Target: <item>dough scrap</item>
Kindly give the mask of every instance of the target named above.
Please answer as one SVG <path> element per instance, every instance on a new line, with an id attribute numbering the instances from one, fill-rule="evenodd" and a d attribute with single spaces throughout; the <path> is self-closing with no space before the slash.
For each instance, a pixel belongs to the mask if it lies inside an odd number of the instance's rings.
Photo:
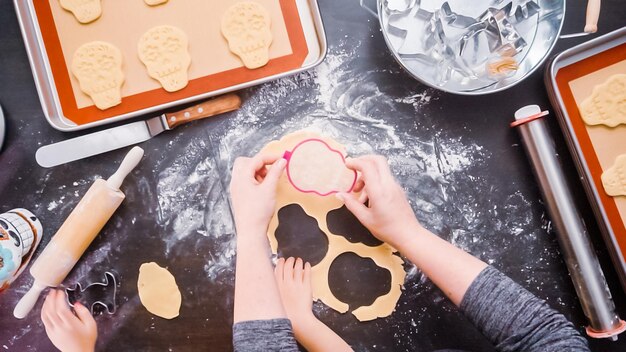
<path id="1" fill-rule="evenodd" d="M 603 173 L 601 177 L 604 188 L 606 193 L 610 196 L 616 197 L 617 196 L 626 196 L 626 154 L 622 154 L 616 158 L 614 165 Z"/>
<path id="2" fill-rule="evenodd" d="M 104 110 L 117 105 L 121 103 L 121 88 L 124 82 L 124 74 L 122 70 L 122 64 L 123 60 L 121 51 L 116 47 L 110 43 L 99 41 L 87 43 L 78 48 L 74 54 L 71 66 L 71 70 L 74 75 L 79 81 L 81 90 L 85 93 L 90 96 L 97 108 Z"/>
<path id="3" fill-rule="evenodd" d="M 155 27 L 147 31 L 140 39 L 138 46 L 138 51 L 140 59 L 147 68 L 150 77 L 158 80 L 164 89 L 169 92 L 174 92 L 182 89 L 186 87 L 188 83 L 188 70 L 191 63 L 191 58 L 188 49 L 188 37 L 182 30 L 176 27 L 167 25 Z"/>
<path id="4" fill-rule="evenodd" d="M 178 316 L 182 301 L 182 297 L 173 275 L 166 269 L 153 262 L 141 264 L 137 286 L 141 302 L 149 312 L 165 319 L 172 319 Z"/>
<path id="5" fill-rule="evenodd" d="M 345 160 L 342 154 L 338 151 L 334 150 L 323 141 L 318 139 L 308 139 L 298 144 L 291 152 L 287 153 L 289 161 L 286 170 L 288 178 L 294 187 L 303 192 L 312 192 L 324 196 L 339 192 L 350 192 L 356 182 L 357 174 L 345 166 Z"/>
<path id="6" fill-rule="evenodd" d="M 71 12 L 74 16 L 80 23 L 85 24 L 92 22 L 99 18 L 102 14 L 101 0 L 60 0 L 60 4 L 62 8 L 66 10 Z"/>
<path id="7" fill-rule="evenodd" d="M 395 254 L 396 250 L 386 243 L 375 247 L 368 246 L 362 243 L 351 243 L 345 237 L 331 233 L 327 223 L 327 215 L 330 211 L 340 208 L 344 205 L 338 198 L 332 196 L 323 197 L 313 193 L 303 193 L 294 188 L 288 179 L 284 172 L 278 182 L 276 208 L 268 230 L 268 236 L 273 254 L 277 254 L 278 244 L 275 233 L 278 226 L 278 210 L 290 204 L 297 203 L 303 208 L 306 214 L 316 219 L 319 229 L 328 237 L 329 247 L 328 252 L 321 262 L 311 268 L 312 277 L 313 299 L 320 300 L 330 307 L 341 313 L 349 311 L 349 305 L 337 299 L 331 291 L 328 282 L 328 276 L 331 264 L 340 255 L 346 252 L 352 252 L 364 258 L 370 258 L 379 266 L 388 270 L 391 274 L 391 288 L 389 293 L 379 297 L 369 306 L 360 307 L 351 313 L 360 321 L 366 321 L 388 316 L 393 312 L 401 294 L 406 274 L 403 267 L 403 260 Z M 314 133 L 305 131 L 299 131 L 285 136 L 278 141 L 272 141 L 263 148 L 260 153 L 267 155 L 280 155 L 286 151 L 291 150 L 302 141 L 309 139 L 320 139 L 345 156 L 345 147 L 331 139 L 322 137 Z"/>
<path id="8" fill-rule="evenodd" d="M 167 3 L 169 1 L 167 0 L 144 0 L 147 5 L 151 6 L 155 6 Z"/>
<path id="9" fill-rule="evenodd" d="M 585 123 L 589 125 L 598 125 L 602 124 L 611 127 L 615 127 L 620 124 L 626 124 L 626 74 L 617 74 L 612 76 L 604 83 L 594 87 L 592 95 L 583 101 L 580 106 L 580 112 Z"/>
<path id="10" fill-rule="evenodd" d="M 269 12 L 261 5 L 257 3 L 249 1 L 237 3 L 230 7 L 225 13 L 222 18 L 221 29 L 223 36 L 227 39 L 230 51 L 239 56 L 243 62 L 244 66 L 250 69 L 255 69 L 266 65 L 269 61 L 269 48 L 273 40 L 271 30 L 271 18 Z"/>

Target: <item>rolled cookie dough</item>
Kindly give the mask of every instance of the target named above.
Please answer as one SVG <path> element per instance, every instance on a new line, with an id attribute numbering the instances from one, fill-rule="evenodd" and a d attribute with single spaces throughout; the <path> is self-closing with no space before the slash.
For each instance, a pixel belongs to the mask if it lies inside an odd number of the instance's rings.
<path id="1" fill-rule="evenodd" d="M 237 3 L 230 7 L 222 17 L 221 29 L 222 33 L 228 42 L 230 51 L 239 56 L 247 68 L 252 69 L 260 68 L 268 63 L 269 59 L 269 48 L 273 40 L 271 30 L 271 18 L 269 12 L 261 5 L 257 3 L 249 1 Z"/>
<path id="2" fill-rule="evenodd" d="M 101 0 L 60 0 L 61 7 L 68 11 L 70 11 L 79 22 L 85 24 L 89 23 L 94 21 L 100 17 L 102 13 Z"/>
<path id="3" fill-rule="evenodd" d="M 626 196 L 626 154 L 622 154 L 616 158 L 615 164 L 610 168 L 603 173 L 601 177 L 604 188 L 606 193 L 610 196 Z"/>
<path id="4" fill-rule="evenodd" d="M 140 59 L 147 68 L 150 77 L 158 80 L 164 89 L 169 92 L 174 92 L 182 89 L 188 85 L 188 70 L 191 63 L 191 58 L 188 51 L 188 37 L 183 31 L 176 27 L 167 25 L 155 27 L 147 31 L 141 38 L 138 45 L 138 51 Z"/>
<path id="5" fill-rule="evenodd" d="M 138 291 L 141 302 L 148 311 L 160 317 L 167 319 L 172 319 L 178 316 L 182 300 L 181 294 L 175 280 L 174 276 L 166 269 L 161 267 L 153 262 L 141 264 L 138 281 Z"/>
<path id="6" fill-rule="evenodd" d="M 85 93 L 90 96 L 97 108 L 104 110 L 117 105 L 121 103 L 121 88 L 124 82 L 124 75 L 122 71 L 122 54 L 120 50 L 110 43 L 98 41 L 94 41 L 83 45 L 77 49 L 74 54 L 71 66 L 71 70 L 74 75 L 79 81 L 81 90 Z"/>
<path id="7" fill-rule="evenodd" d="M 396 250 L 387 244 L 372 247 L 361 243 L 351 243 L 345 237 L 331 233 L 327 223 L 327 214 L 331 211 L 342 207 L 343 203 L 337 198 L 333 196 L 324 197 L 313 193 L 303 193 L 294 188 L 288 179 L 285 172 L 279 180 L 277 191 L 277 198 L 275 211 L 268 230 L 268 236 L 273 253 L 277 254 L 278 244 L 275 233 L 278 226 L 278 211 L 287 205 L 296 203 L 300 205 L 308 215 L 315 218 L 321 231 L 328 237 L 329 249 L 322 261 L 313 267 L 311 271 L 312 277 L 313 299 L 320 300 L 330 307 L 341 313 L 347 312 L 349 308 L 348 304 L 337 299 L 329 288 L 328 275 L 332 262 L 340 255 L 347 252 L 352 252 L 364 258 L 370 258 L 380 267 L 388 270 L 391 275 L 391 288 L 389 293 L 379 297 L 369 306 L 360 307 L 351 313 L 360 321 L 366 321 L 388 316 L 393 312 L 401 294 L 406 274 L 403 267 L 403 260 L 395 254 Z M 260 153 L 267 155 L 281 155 L 286 151 L 292 150 L 301 142 L 308 139 L 320 139 L 324 141 L 332 148 L 346 156 L 345 147 L 333 140 L 308 131 L 299 131 L 285 136 L 278 141 L 272 141 L 263 148 Z"/>
<path id="8" fill-rule="evenodd" d="M 592 95 L 583 101 L 580 107 L 580 112 L 585 123 L 589 125 L 598 125 L 602 124 L 610 127 L 614 127 L 620 124 L 626 124 L 626 74 L 617 74 L 612 76 L 604 83 L 594 87 Z"/>

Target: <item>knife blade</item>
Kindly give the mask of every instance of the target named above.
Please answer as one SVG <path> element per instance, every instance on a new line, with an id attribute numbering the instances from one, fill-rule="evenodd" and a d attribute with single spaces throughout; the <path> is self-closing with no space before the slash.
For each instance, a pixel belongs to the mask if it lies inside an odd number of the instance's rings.
<path id="1" fill-rule="evenodd" d="M 193 106 L 177 112 L 163 114 L 149 119 L 128 124 L 85 135 L 39 148 L 36 153 L 36 161 L 40 166 L 48 168 L 93 156 L 146 141 L 167 130 L 173 129 L 182 124 L 235 110 L 241 106 L 241 99 L 236 94 L 228 94 Z"/>

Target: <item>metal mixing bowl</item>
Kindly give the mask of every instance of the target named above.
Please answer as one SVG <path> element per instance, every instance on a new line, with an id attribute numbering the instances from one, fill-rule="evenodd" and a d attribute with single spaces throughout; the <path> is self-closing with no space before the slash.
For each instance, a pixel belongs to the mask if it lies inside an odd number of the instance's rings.
<path id="1" fill-rule="evenodd" d="M 390 19 L 393 14 L 397 18 L 399 12 L 390 10 L 390 1 L 405 3 L 409 6 L 417 6 L 421 8 L 439 9 L 445 4 L 461 17 L 472 18 L 478 18 L 490 8 L 501 8 L 511 2 L 513 10 L 521 6 L 526 6 L 530 0 L 450 0 L 446 1 L 436 0 L 377 0 L 377 10 L 383 35 L 390 50 L 395 58 L 414 78 L 427 85 L 437 89 L 452 93 L 464 95 L 480 95 L 501 91 L 517 84 L 540 67 L 546 59 L 558 39 L 562 27 L 565 10 L 565 0 L 533 0 L 540 8 L 537 13 L 525 19 L 529 23 L 524 23 L 519 27 L 524 27 L 519 33 L 526 44 L 514 57 L 519 65 L 516 71 L 512 72 L 507 76 L 487 79 L 481 76 L 477 79 L 469 78 L 452 69 L 446 62 L 433 63 L 411 57 L 400 53 L 407 33 L 399 33 L 398 29 L 390 25 Z M 417 16 L 407 16 L 403 21 L 404 28 L 408 28 L 412 25 L 418 26 L 423 25 Z M 432 32 L 424 31 L 411 34 L 418 40 L 426 40 L 426 36 L 432 36 L 433 28 L 428 28 Z M 478 45 L 474 45 L 476 57 L 486 56 L 478 50 Z"/>

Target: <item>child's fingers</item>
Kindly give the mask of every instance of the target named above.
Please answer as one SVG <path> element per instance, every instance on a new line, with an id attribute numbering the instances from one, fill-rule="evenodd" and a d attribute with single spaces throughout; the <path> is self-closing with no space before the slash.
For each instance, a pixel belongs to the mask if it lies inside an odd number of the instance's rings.
<path id="1" fill-rule="evenodd" d="M 56 309 L 55 300 L 56 294 L 56 290 L 50 290 L 45 300 L 44 305 L 42 309 L 42 316 L 45 315 L 47 319 L 51 326 L 60 325 L 61 321 L 57 314 Z"/>
<path id="2" fill-rule="evenodd" d="M 294 268 L 295 258 L 291 257 L 289 257 L 285 262 L 284 275 L 284 279 L 292 281 L 294 277 Z"/>
<path id="3" fill-rule="evenodd" d="M 285 259 L 283 258 L 279 258 L 276 266 L 274 270 L 275 277 L 278 284 L 281 285 L 284 279 L 284 269 Z"/>
<path id="4" fill-rule="evenodd" d="M 90 311 L 84 306 L 81 303 L 77 302 L 74 307 L 74 309 L 78 318 L 86 327 L 91 328 L 95 327 L 96 324 L 94 319 Z"/>
<path id="5" fill-rule="evenodd" d="M 54 325 L 53 323 L 48 316 L 48 312 L 50 311 L 50 303 L 48 299 L 50 295 L 50 293 L 48 293 L 44 302 L 40 315 L 43 323 L 46 330 L 50 330 L 53 329 Z"/>
<path id="6" fill-rule="evenodd" d="M 295 281 L 299 283 L 303 283 L 304 270 L 304 266 L 303 261 L 301 258 L 297 258 L 295 262 L 294 272 L 293 276 Z"/>
<path id="7" fill-rule="evenodd" d="M 72 312 L 66 299 L 66 294 L 59 290 L 53 290 L 56 291 L 54 298 L 55 309 L 60 319 L 66 324 L 70 325 L 75 318 Z"/>
<path id="8" fill-rule="evenodd" d="M 309 262 L 306 262 L 304 265 L 303 282 L 307 290 L 310 291 L 311 283 L 311 266 Z"/>

